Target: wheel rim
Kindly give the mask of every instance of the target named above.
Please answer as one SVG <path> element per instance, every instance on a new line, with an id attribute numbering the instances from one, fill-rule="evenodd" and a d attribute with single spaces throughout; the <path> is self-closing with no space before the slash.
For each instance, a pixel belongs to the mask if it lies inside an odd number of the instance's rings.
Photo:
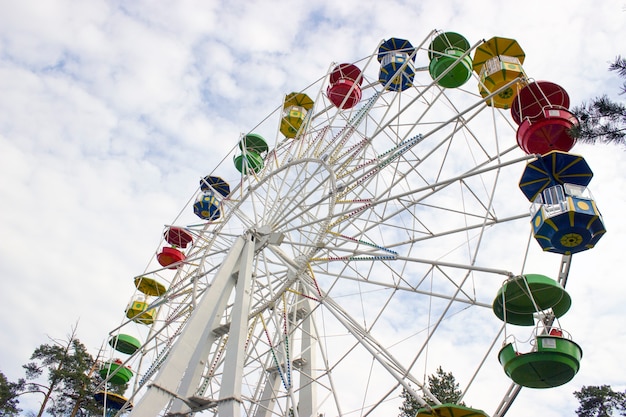
<path id="1" fill-rule="evenodd" d="M 442 366 L 455 372 L 470 398 L 484 380 L 494 379 L 493 366 L 481 374 L 487 355 L 497 365 L 497 350 L 492 347 L 503 329 L 491 309 L 491 300 L 510 270 L 522 268 L 528 241 L 527 205 L 506 205 L 511 196 L 524 201 L 513 179 L 521 171 L 525 157 L 515 145 L 515 131 L 504 115 L 486 106 L 482 97 L 457 90 L 443 90 L 433 84 L 416 85 L 400 94 L 382 89 L 374 69 L 364 76 L 363 101 L 352 110 L 337 109 L 320 93 L 302 134 L 296 139 L 278 138 L 259 172 L 245 174 L 221 204 L 222 219 L 187 228 L 196 236 L 185 266 L 175 273 L 156 269 L 142 274 L 168 280 L 169 292 L 151 303 L 160 309 L 158 319 L 149 331 L 144 329 L 146 343 L 135 358 L 140 374 L 135 385 L 135 404 L 158 373 L 197 302 L 211 291 L 211 280 L 238 235 L 252 235 L 255 243 L 251 297 L 245 346 L 238 347 L 245 355 L 240 406 L 246 415 L 287 415 L 290 409 L 335 415 L 374 415 L 396 409 L 401 389 L 418 390 L 427 370 Z M 213 333 L 217 335 L 204 360 L 205 368 L 194 396 L 206 400 L 197 404 L 198 409 L 216 409 L 223 381 L 231 371 L 223 366 L 228 347 L 229 321 L 238 305 L 229 300 Z M 519 252 L 508 266 L 491 255 L 502 252 L 503 241 Z M 471 365 L 455 359 L 454 344 L 464 342 Z M 314 404 L 307 404 L 311 388 L 316 387 Z M 219 167 L 211 174 L 218 175 L 231 168 Z M 170 410 L 189 406 L 175 401 Z M 269 386 L 274 390 L 271 399 L 265 396 Z M 462 327 L 476 330 L 455 334 Z"/>

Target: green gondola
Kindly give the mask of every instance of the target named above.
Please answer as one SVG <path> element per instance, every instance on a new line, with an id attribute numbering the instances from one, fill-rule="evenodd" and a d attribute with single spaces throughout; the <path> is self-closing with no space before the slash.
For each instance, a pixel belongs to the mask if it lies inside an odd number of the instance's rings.
<path id="1" fill-rule="evenodd" d="M 99 372 L 100 376 L 104 379 L 109 378 L 109 383 L 116 385 L 123 385 L 128 383 L 133 376 L 133 373 L 131 369 L 122 365 L 121 363 L 115 362 L 105 362 Z"/>
<path id="2" fill-rule="evenodd" d="M 452 32 L 444 32 L 435 37 L 430 45 L 428 54 L 430 59 L 429 71 L 432 78 L 437 80 L 447 69 L 452 68 L 436 82 L 444 88 L 458 88 L 467 82 L 471 76 L 473 67 L 472 58 L 468 55 L 463 56 L 470 48 L 470 44 L 462 35 Z"/>
<path id="3" fill-rule="evenodd" d="M 536 351 L 521 354 L 515 351 L 514 346 L 510 343 L 504 346 L 499 353 L 499 359 L 507 375 L 518 385 L 531 388 L 550 388 L 562 385 L 573 379 L 579 369 L 582 356 L 582 350 L 578 344 L 566 338 L 548 335 L 541 335 L 536 337 Z"/>
<path id="4" fill-rule="evenodd" d="M 119 334 L 109 339 L 109 345 L 118 351 L 127 354 L 134 354 L 141 346 L 140 341 L 134 337 L 126 334 Z"/>
<path id="5" fill-rule="evenodd" d="M 499 290 L 493 302 L 493 310 L 497 317 L 509 324 L 528 326 L 534 325 L 534 314 L 541 311 L 551 309 L 555 317 L 561 317 L 568 311 L 571 305 L 571 297 L 559 283 L 549 277 L 538 274 L 526 274 L 507 280 Z"/>

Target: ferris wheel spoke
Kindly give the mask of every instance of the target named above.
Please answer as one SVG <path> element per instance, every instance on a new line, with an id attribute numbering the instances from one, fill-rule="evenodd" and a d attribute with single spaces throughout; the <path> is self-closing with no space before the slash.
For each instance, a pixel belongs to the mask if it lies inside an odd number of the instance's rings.
<path id="1" fill-rule="evenodd" d="M 351 315 L 344 310 L 330 297 L 324 295 L 321 302 L 327 309 L 356 339 L 359 345 L 365 348 L 379 364 L 392 373 L 399 383 L 409 389 L 410 387 L 405 379 L 409 373 L 393 356 L 390 352 L 385 349 L 381 343 L 374 339 L 369 331 L 358 324 L 352 319 Z"/>
<path id="2" fill-rule="evenodd" d="M 445 299 L 469 305 L 491 309 L 491 304 L 478 301 L 475 296 L 468 293 L 463 289 L 464 282 L 458 283 L 442 270 L 440 265 L 433 264 L 429 270 L 425 272 L 424 278 L 433 273 L 432 268 L 436 268 L 444 279 L 448 280 L 452 285 L 454 293 L 447 292 L 445 293 L 435 291 L 431 288 L 423 288 L 423 280 L 414 285 L 410 284 L 400 276 L 397 277 L 393 280 L 386 281 L 374 279 L 368 274 L 353 276 L 342 274 L 335 275 L 334 279 L 338 279 L 346 281 L 353 281 L 360 284 L 367 284 L 371 291 L 383 291 L 388 290 L 419 294 L 441 299 Z M 391 275 L 393 276 L 395 270 L 389 265 L 385 264 L 388 268 Z M 506 271 L 500 271 L 499 272 L 506 273 Z"/>

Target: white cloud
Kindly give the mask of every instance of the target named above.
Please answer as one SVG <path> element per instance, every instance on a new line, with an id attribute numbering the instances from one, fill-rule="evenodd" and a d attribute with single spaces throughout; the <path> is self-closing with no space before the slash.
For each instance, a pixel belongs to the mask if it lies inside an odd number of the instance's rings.
<path id="1" fill-rule="evenodd" d="M 13 381 L 22 375 L 20 367 L 38 344 L 64 336 L 80 317 L 79 336 L 94 353 L 111 329 L 123 320 L 124 309 L 134 290 L 132 277 L 143 272 L 158 247 L 164 224 L 175 223 L 182 206 L 194 195 L 200 177 L 211 172 L 224 158 L 228 164 L 217 174 L 236 179 L 231 161 L 240 134 L 256 129 L 257 123 L 282 105 L 284 94 L 302 89 L 324 75 L 333 63 L 354 61 L 373 53 L 381 40 L 399 36 L 419 44 L 433 28 L 463 33 L 472 44 L 495 35 L 516 38 L 526 51 L 525 69 L 530 77 L 557 82 L 569 92 L 573 105 L 605 92 L 614 97 L 621 81 L 607 71 L 607 63 L 621 52 L 615 40 L 624 39 L 624 8 L 615 0 L 597 5 L 578 0 L 571 2 L 538 2 L 512 6 L 494 0 L 477 2 L 443 1 L 420 5 L 402 1 L 365 3 L 354 1 L 312 3 L 271 1 L 227 2 L 180 1 L 176 3 L 56 0 L 48 2 L 21 1 L 0 5 L 0 177 L 0 273 L 5 289 L 0 292 L 1 329 L 5 342 L 0 349 L 0 369 Z M 584 384 L 623 384 L 614 360 L 625 340 L 619 327 L 625 313 L 617 295 L 626 290 L 619 270 L 624 223 L 621 219 L 624 203 L 621 147 L 577 146 L 573 151 L 584 155 L 596 174 L 590 185 L 609 231 L 595 249 L 575 256 L 568 285 L 574 304 L 562 321 L 584 347 L 582 370 L 571 384 L 551 391 L 524 390 L 508 415 L 525 416 L 531 409 L 546 416 L 570 416 L 577 404 L 570 393 Z M 467 377 L 451 342 L 464 343 L 475 336 L 476 328 L 441 342 L 438 358 L 450 358 L 454 373 Z M 537 245 L 527 267 L 554 277 L 558 271 L 559 256 L 540 253 Z M 506 267 L 507 247 L 487 243 L 479 259 L 493 266 Z M 277 136 L 277 114 L 259 129 L 272 146 Z M 490 331 L 491 327 L 469 317 L 466 322 Z M 199 220 L 187 210 L 180 218 L 193 223 Z M 388 311 L 390 323 L 402 316 L 399 311 Z M 516 259 L 510 269 L 518 271 L 521 261 Z M 398 346 L 398 355 L 410 353 Z M 467 345 L 473 354 L 481 349 Z M 518 193 L 514 183 L 510 194 Z"/>

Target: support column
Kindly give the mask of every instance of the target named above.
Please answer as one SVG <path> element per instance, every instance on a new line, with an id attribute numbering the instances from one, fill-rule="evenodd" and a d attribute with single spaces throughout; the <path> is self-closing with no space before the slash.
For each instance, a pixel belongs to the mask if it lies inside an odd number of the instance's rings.
<path id="1" fill-rule="evenodd" d="M 193 359 L 198 358 L 205 348 L 205 342 L 210 341 L 210 335 L 223 314 L 223 299 L 227 300 L 235 285 L 233 277 L 234 271 L 241 270 L 242 256 L 245 241 L 244 237 L 239 237 L 234 243 L 215 276 L 211 285 L 197 305 L 185 327 L 171 349 L 153 382 L 148 385 L 147 391 L 133 409 L 130 415 L 132 417 L 157 416 L 167 406 L 168 402 L 174 398 L 186 398 L 178 394 L 178 390 L 181 380 L 187 371 L 194 372 L 198 362 Z M 254 252 L 254 245 L 248 236 L 246 252 L 247 254 L 252 246 L 252 255 Z M 249 255 L 246 255 L 246 262 L 250 263 Z"/>
<path id="2" fill-rule="evenodd" d="M 218 416 L 223 417 L 240 417 L 242 382 L 246 353 L 243 348 L 246 342 L 251 300 L 251 282 L 255 247 L 253 239 L 250 235 L 241 255 L 241 265 L 238 276 L 235 300 L 230 327 L 229 336 L 227 343 L 224 364 L 224 372 L 221 383 L 218 404 Z"/>
<path id="3" fill-rule="evenodd" d="M 300 417 L 317 417 L 316 410 L 315 380 L 316 376 L 312 374 L 316 368 L 315 363 L 315 354 L 317 343 L 317 337 L 315 333 L 315 327 L 312 322 L 313 320 L 311 301 L 303 296 L 301 302 L 306 314 L 301 324 L 301 346 L 300 383 L 298 413 Z"/>

